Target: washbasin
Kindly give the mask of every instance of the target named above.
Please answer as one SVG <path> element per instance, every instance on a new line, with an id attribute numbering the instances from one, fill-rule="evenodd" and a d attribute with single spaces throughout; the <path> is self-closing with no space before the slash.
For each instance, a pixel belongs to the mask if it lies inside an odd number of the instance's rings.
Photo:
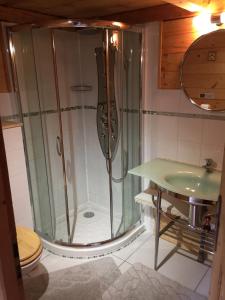
<path id="1" fill-rule="evenodd" d="M 129 171 L 130 174 L 141 176 L 148 179 L 159 187 L 159 189 L 169 192 L 175 193 L 174 197 L 179 201 L 183 196 L 187 197 L 189 204 L 189 212 L 188 221 L 190 226 L 199 228 L 202 226 L 205 214 L 205 205 L 212 205 L 212 202 L 217 202 L 219 198 L 221 179 L 221 172 L 213 169 L 213 171 L 208 172 L 205 168 L 185 163 L 158 158 L 143 164 Z"/>
<path id="2" fill-rule="evenodd" d="M 202 176 L 198 176 L 194 174 L 186 173 L 171 174 L 166 176 L 165 177 L 165 181 L 166 181 L 171 185 L 180 189 L 184 189 L 185 190 L 193 193 L 194 195 L 197 191 L 204 195 L 205 194 L 206 196 L 210 194 L 212 195 L 213 194 L 218 195 L 219 190 L 220 186 L 220 182 L 215 180 L 211 178 L 210 174 L 206 173 Z"/>
<path id="3" fill-rule="evenodd" d="M 169 191 L 189 197 L 193 197 L 197 199 L 201 199 L 213 201 L 217 201 L 220 191 L 221 176 L 221 172 L 214 170 L 211 172 L 207 172 L 205 168 L 175 161 L 163 159 L 155 159 L 151 161 L 143 164 L 129 171 L 129 173 L 147 178 L 161 187 Z"/>

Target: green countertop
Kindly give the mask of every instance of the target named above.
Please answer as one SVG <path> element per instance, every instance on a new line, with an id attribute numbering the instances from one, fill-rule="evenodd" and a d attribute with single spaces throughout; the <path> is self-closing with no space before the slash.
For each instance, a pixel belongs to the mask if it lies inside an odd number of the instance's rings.
<path id="1" fill-rule="evenodd" d="M 158 185 L 170 191 L 184 195 L 188 197 L 194 197 L 198 199 L 202 199 L 206 200 L 217 201 L 219 195 L 221 179 L 221 172 L 215 170 L 211 173 L 206 172 L 205 168 L 200 167 L 189 164 L 163 159 L 157 158 L 130 170 L 129 169 L 129 173 L 135 175 L 143 177 L 152 181 Z"/>

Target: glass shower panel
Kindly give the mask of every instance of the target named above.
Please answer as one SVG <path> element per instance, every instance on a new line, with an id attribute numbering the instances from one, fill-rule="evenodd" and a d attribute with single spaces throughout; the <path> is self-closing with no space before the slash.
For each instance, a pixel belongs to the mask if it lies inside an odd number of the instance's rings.
<path id="1" fill-rule="evenodd" d="M 141 102 L 141 65 L 142 43 L 142 36 L 140 32 L 124 31 L 124 58 L 125 62 L 126 94 L 127 99 L 125 102 L 124 118 L 123 127 L 127 135 L 127 139 L 123 145 L 124 149 L 128 153 L 127 162 L 127 170 L 131 169 L 141 164 Z M 141 180 L 138 176 L 133 176 L 128 173 L 123 183 L 124 220 L 124 229 L 126 231 L 133 225 L 140 221 L 140 205 L 134 202 L 134 196 L 141 192 Z"/>
<path id="2" fill-rule="evenodd" d="M 13 43 L 11 50 L 15 63 L 19 86 L 21 109 L 23 118 L 30 186 L 36 229 L 43 237 L 51 241 L 85 245 L 99 243 L 121 235 L 128 230 L 140 220 L 140 208 L 134 201 L 134 197 L 141 189 L 140 179 L 128 174 L 128 170 L 140 164 L 140 110 L 141 34 L 137 32 L 95 28 L 52 29 L 34 28 L 12 33 Z"/>
<path id="3" fill-rule="evenodd" d="M 135 195 L 139 193 L 141 189 L 141 183 L 139 178 L 128 174 L 128 170 L 140 164 L 141 160 L 140 135 L 140 109 L 141 87 L 140 75 L 141 73 L 141 34 L 136 32 L 129 31 L 125 31 L 118 34 L 117 59 L 115 66 L 115 75 L 114 79 L 119 119 L 119 137 L 117 153 L 112 162 L 112 179 L 113 201 L 113 226 L 114 236 L 118 236 L 127 231 L 140 220 L 140 209 L 139 205 L 135 203 L 134 199 Z"/>
<path id="4" fill-rule="evenodd" d="M 30 28 L 19 32 L 12 33 L 11 47 L 11 53 L 15 66 L 20 97 L 20 102 L 21 112 L 24 124 L 24 132 L 26 144 L 26 149 L 29 178 L 30 194 L 33 206 L 35 227 L 36 231 L 40 232 L 42 236 L 49 240 L 53 240 L 54 236 L 54 219 L 50 188 L 48 179 L 48 175 L 45 152 L 43 124 L 43 116 L 41 111 L 35 66 L 33 47 L 32 34 Z"/>
<path id="5" fill-rule="evenodd" d="M 103 122 L 103 115 L 104 111 L 97 110 L 105 100 L 104 95 L 104 70 L 105 50 L 103 46 L 104 30 L 88 28 L 89 29 L 71 30 L 54 30 L 57 67 L 62 114 L 67 181 L 69 200 L 69 210 L 70 220 L 73 236 L 72 242 L 78 244 L 84 244 L 97 243 L 111 238 L 110 217 L 109 178 L 106 167 L 106 161 L 102 151 L 99 138 L 101 138 L 96 125 L 97 121 Z M 102 114 L 97 116 L 97 112 Z"/>
<path id="6" fill-rule="evenodd" d="M 62 113 L 57 93 L 58 87 L 57 88 L 58 83 L 55 74 L 54 60 L 52 32 L 50 29 L 41 29 L 32 29 L 33 37 L 34 53 L 36 70 L 38 87 L 43 124 L 43 133 L 45 149 L 45 153 L 49 184 L 50 196 L 54 218 L 55 240 L 68 243 L 70 232 L 70 225 L 68 221 L 66 202 L 67 193 L 66 186 L 64 183 L 63 160 L 63 152 L 64 150 L 62 133 L 60 129 L 61 123 L 60 114 Z"/>
<path id="7" fill-rule="evenodd" d="M 74 42 L 74 31 L 62 30 L 53 30 L 54 38 L 56 61 L 56 69 L 58 80 L 58 84 L 60 100 L 60 105 L 62 121 L 63 139 L 66 171 L 66 175 L 68 199 L 69 216 L 71 232 L 71 243 L 73 239 L 77 217 L 77 209 L 78 197 L 85 198 L 85 188 L 86 182 L 79 181 L 82 172 L 78 173 L 76 167 L 77 164 L 81 166 L 81 170 L 85 170 L 84 164 L 82 164 L 84 156 L 83 142 L 82 140 L 83 134 L 83 130 L 79 112 L 81 111 L 80 102 L 75 100 L 71 92 L 71 88 L 73 84 L 73 77 L 76 76 L 76 67 L 74 57 L 74 52 L 77 48 Z M 77 180 L 78 177 L 79 186 L 77 187 L 75 183 Z M 78 150 L 82 148 L 82 150 Z"/>

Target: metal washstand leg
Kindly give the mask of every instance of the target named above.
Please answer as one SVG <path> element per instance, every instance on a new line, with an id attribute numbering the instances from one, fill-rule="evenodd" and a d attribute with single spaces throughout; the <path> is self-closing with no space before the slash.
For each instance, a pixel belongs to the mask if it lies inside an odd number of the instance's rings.
<path id="1" fill-rule="evenodd" d="M 155 256 L 154 265 L 154 269 L 157 270 L 158 258 L 159 243 L 160 229 L 160 218 L 161 202 L 161 197 L 162 193 L 161 190 L 158 190 L 157 199 L 157 213 L 156 220 L 155 237 Z"/>

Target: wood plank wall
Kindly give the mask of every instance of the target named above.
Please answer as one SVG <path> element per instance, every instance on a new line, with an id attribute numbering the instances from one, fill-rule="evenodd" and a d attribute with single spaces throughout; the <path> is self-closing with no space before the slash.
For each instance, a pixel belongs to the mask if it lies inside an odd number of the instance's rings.
<path id="1" fill-rule="evenodd" d="M 159 73 L 159 88 L 164 89 L 180 89 L 180 67 L 184 54 L 193 41 L 201 35 L 195 30 L 192 23 L 193 19 L 191 16 L 190 18 L 181 19 L 166 21 L 161 22 L 161 31 L 160 50 Z"/>
<path id="2" fill-rule="evenodd" d="M 201 36 L 200 32 L 193 26 L 193 17 L 183 18 L 184 19 L 170 20 L 161 22 L 161 29 L 160 50 L 159 73 L 159 88 L 164 89 L 180 89 L 180 68 L 183 58 L 184 54 L 189 47 L 197 38 Z M 218 29 L 224 29 L 225 25 L 218 27 Z"/>

